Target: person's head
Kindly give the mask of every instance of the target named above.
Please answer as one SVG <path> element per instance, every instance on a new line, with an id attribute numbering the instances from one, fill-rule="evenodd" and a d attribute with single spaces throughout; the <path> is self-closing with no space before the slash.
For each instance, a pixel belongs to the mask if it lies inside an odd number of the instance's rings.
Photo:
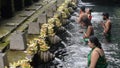
<path id="1" fill-rule="evenodd" d="M 87 14 L 91 14 L 92 10 L 91 8 L 87 8 L 86 11 Z"/>
<path id="2" fill-rule="evenodd" d="M 80 11 L 85 12 L 85 6 L 82 6 L 80 9 Z"/>
<path id="3" fill-rule="evenodd" d="M 109 13 L 104 12 L 102 15 L 103 15 L 103 20 L 109 19 Z"/>
<path id="4" fill-rule="evenodd" d="M 92 25 L 88 17 L 87 16 L 83 16 L 81 20 L 83 26 L 86 26 L 89 27 L 87 26 Z"/>
<path id="5" fill-rule="evenodd" d="M 102 46 L 101 48 L 101 44 L 98 39 L 98 38 L 94 36 L 90 36 L 89 39 L 88 44 L 91 48 L 96 47 L 100 48 L 101 50 Z"/>

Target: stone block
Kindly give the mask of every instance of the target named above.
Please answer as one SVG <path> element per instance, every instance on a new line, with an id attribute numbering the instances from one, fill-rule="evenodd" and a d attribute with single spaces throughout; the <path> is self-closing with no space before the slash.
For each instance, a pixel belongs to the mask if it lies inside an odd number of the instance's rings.
<path id="1" fill-rule="evenodd" d="M 9 66 L 7 58 L 6 53 L 0 53 L 0 68 L 5 68 L 5 66 Z"/>
<path id="2" fill-rule="evenodd" d="M 46 23 L 47 23 L 47 16 L 44 12 L 44 14 L 40 14 L 38 18 L 37 22 L 41 24 Z"/>
<path id="3" fill-rule="evenodd" d="M 21 32 L 14 32 L 10 37 L 10 49 L 13 50 L 25 50 L 27 45 L 26 44 L 26 40 L 25 33 Z"/>
<path id="4" fill-rule="evenodd" d="M 34 22 L 36 23 L 33 22 L 29 24 L 28 30 L 28 34 L 40 34 L 40 23 Z"/>
<path id="5" fill-rule="evenodd" d="M 62 3 L 64 3 L 64 0 L 57 0 L 57 7 L 61 6 Z"/>
<path id="6" fill-rule="evenodd" d="M 49 7 L 46 11 L 45 9 L 45 13 L 46 13 L 48 18 L 52 18 L 54 14 L 53 9 L 54 8 Z"/>
<path id="7" fill-rule="evenodd" d="M 56 44 L 62 41 L 61 40 L 57 35 L 54 36 L 50 36 L 49 38 L 49 42 L 50 40 L 51 44 Z"/>
<path id="8" fill-rule="evenodd" d="M 55 3 L 51 6 L 54 12 L 57 10 L 57 4 Z"/>

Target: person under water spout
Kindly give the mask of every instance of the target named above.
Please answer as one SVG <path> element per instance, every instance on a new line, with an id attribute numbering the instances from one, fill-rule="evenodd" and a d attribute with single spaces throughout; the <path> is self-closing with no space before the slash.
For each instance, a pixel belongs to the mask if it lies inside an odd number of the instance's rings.
<path id="1" fill-rule="evenodd" d="M 87 38 L 88 38 L 92 35 L 94 35 L 94 30 L 92 25 L 89 19 L 87 18 L 89 17 L 83 17 L 82 20 L 82 25 L 87 28 L 85 29 L 83 37 L 84 39 Z"/>
<path id="2" fill-rule="evenodd" d="M 80 9 L 80 13 L 78 19 L 78 23 L 79 23 L 82 28 L 83 26 L 81 22 L 83 17 L 87 17 L 87 15 L 85 11 L 85 6 L 82 6 Z"/>
<path id="3" fill-rule="evenodd" d="M 92 14 L 91 16 L 92 9 L 91 8 L 87 8 L 86 11 L 87 14 L 90 21 L 92 20 Z"/>
<path id="4" fill-rule="evenodd" d="M 105 57 L 105 54 L 100 42 L 99 42 L 98 38 L 94 36 L 90 36 L 88 42 L 88 44 L 91 49 L 91 50 L 88 55 L 88 67 L 91 68 L 107 68 L 108 64 Z"/>
<path id="5" fill-rule="evenodd" d="M 103 15 L 103 20 L 105 20 L 105 22 L 101 22 L 101 24 L 103 28 L 103 33 L 105 40 L 105 42 L 110 43 L 111 41 L 111 20 L 109 19 L 109 15 L 110 14 L 106 13 L 101 14 Z"/>

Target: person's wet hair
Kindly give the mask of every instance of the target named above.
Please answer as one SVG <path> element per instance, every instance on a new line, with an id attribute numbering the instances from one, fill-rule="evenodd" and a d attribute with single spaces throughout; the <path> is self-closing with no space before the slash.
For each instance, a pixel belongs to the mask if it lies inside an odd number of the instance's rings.
<path id="1" fill-rule="evenodd" d="M 85 11 L 85 6 L 81 6 L 80 8 L 84 13 Z"/>
<path id="2" fill-rule="evenodd" d="M 109 18 L 109 13 L 105 12 L 101 15 L 106 16 L 106 18 Z"/>
<path id="3" fill-rule="evenodd" d="M 89 11 L 90 13 L 93 12 L 92 8 L 89 8 Z"/>
<path id="4" fill-rule="evenodd" d="M 83 16 L 81 20 L 87 27 L 90 25 L 92 25 L 88 17 L 87 16 Z"/>
<path id="5" fill-rule="evenodd" d="M 95 46 L 101 49 L 102 47 L 101 48 L 101 44 L 98 39 L 98 38 L 94 36 L 90 36 L 89 38 L 90 42 L 95 44 Z"/>

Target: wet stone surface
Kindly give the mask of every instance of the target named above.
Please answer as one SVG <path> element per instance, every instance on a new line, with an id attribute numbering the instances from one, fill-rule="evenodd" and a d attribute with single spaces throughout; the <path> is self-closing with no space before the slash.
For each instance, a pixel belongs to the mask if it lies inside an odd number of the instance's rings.
<path id="1" fill-rule="evenodd" d="M 5 68 L 5 66 L 8 66 L 8 62 L 7 57 L 5 53 L 0 53 L 0 68 Z"/>
<path id="2" fill-rule="evenodd" d="M 10 49 L 13 50 L 25 50 L 27 45 L 25 34 L 21 32 L 16 32 L 12 34 L 10 38 Z"/>
<path id="3" fill-rule="evenodd" d="M 41 8 L 43 6 L 40 5 L 36 6 L 38 5 L 34 5 L 30 7 L 29 7 L 24 10 L 28 11 L 32 10 L 30 11 L 35 11 Z"/>
<path id="4" fill-rule="evenodd" d="M 28 30 L 28 34 L 40 34 L 40 24 L 36 22 L 33 22 L 29 24 Z"/>
<path id="5" fill-rule="evenodd" d="M 47 14 L 45 12 L 44 14 L 40 14 L 38 18 L 37 22 L 41 23 L 39 24 L 47 23 Z"/>
<path id="6" fill-rule="evenodd" d="M 35 11 L 24 11 L 24 13 L 18 15 L 21 17 L 28 17 L 32 15 Z"/>

